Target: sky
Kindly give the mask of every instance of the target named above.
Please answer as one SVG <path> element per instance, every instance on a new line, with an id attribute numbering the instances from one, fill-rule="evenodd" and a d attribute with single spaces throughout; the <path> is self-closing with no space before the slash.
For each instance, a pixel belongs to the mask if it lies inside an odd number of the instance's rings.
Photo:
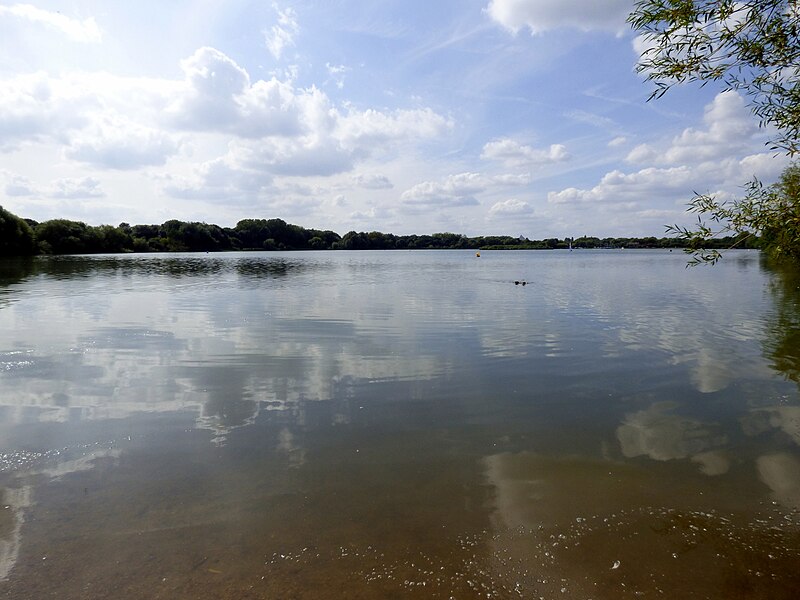
<path id="1" fill-rule="evenodd" d="M 305 0 L 301 1 L 191 0 L 112 2 L 105 0 L 39 1 L 34 4 L 0 3 L 0 206 L 35 221 L 66 217 L 91 224 L 156 223 L 176 219 L 232 226 L 242 218 L 278 218 L 310 228 L 419 234 L 449 231 L 468 235 L 503 234 L 533 238 L 593 236 L 664 236 L 666 224 L 694 222 L 684 209 L 695 191 L 734 199 L 753 176 L 773 182 L 788 162 L 765 145 L 769 137 L 750 113 L 743 95 L 714 86 L 683 85 L 648 103 L 653 86 L 634 68 L 644 44 L 625 23 L 634 0 Z"/>

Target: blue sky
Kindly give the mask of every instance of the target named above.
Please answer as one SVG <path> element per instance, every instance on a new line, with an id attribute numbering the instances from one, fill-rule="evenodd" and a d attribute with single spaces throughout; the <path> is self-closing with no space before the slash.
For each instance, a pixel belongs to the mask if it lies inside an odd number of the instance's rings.
<path id="1" fill-rule="evenodd" d="M 652 87 L 634 69 L 642 44 L 624 23 L 633 1 L 537 0 L 350 0 L 263 2 L 220 0 L 111 2 L 95 0 L 25 4 L 0 3 L 0 206 L 35 220 L 63 217 L 92 223 L 159 223 L 172 218 L 234 225 L 240 218 L 281 218 L 307 227 L 409 233 L 511 234 L 534 238 L 591 235 L 664 235 L 664 224 L 692 222 L 683 209 L 695 191 L 733 198 L 753 175 L 772 182 L 787 162 L 773 155 L 741 95 L 708 85 L 677 88 L 658 101 L 646 102 Z"/>

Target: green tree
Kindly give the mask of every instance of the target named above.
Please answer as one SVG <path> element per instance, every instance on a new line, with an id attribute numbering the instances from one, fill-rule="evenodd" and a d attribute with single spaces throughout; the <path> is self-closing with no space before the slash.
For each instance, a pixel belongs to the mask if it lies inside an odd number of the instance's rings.
<path id="1" fill-rule="evenodd" d="M 639 0 L 628 19 L 633 28 L 645 37 L 645 49 L 636 68 L 657 86 L 650 98 L 660 97 L 674 85 L 689 82 L 721 82 L 726 89 L 744 92 L 761 126 L 769 128 L 772 148 L 792 156 L 800 150 L 800 13 L 796 0 Z M 793 165 L 786 169 L 777 185 L 765 186 L 756 179 L 745 185 L 746 195 L 741 199 L 726 204 L 709 195 L 697 195 L 689 204 L 689 211 L 697 214 L 698 220 L 694 228 L 671 225 L 666 230 L 682 239 L 694 256 L 689 264 L 714 263 L 721 257 L 718 250 L 709 248 L 711 241 L 727 233 L 735 233 L 735 243 L 744 243 L 753 235 L 761 235 L 764 249 L 776 257 L 800 259 L 799 213 L 797 188 L 798 166 Z"/>
<path id="2" fill-rule="evenodd" d="M 0 256 L 25 256 L 35 254 L 36 250 L 34 235 L 33 231 L 27 222 L 6 210 L 0 206 Z"/>
<path id="3" fill-rule="evenodd" d="M 37 241 L 42 252 L 57 254 L 72 254 L 83 253 L 87 251 L 87 239 L 89 235 L 89 228 L 86 223 L 64 219 L 54 219 L 37 224 L 35 232 Z"/>
<path id="4" fill-rule="evenodd" d="M 245 219 L 239 221 L 235 227 L 236 233 L 243 248 L 248 249 L 262 248 L 265 241 L 271 237 L 271 233 L 266 220 L 262 219 Z"/>
<path id="5" fill-rule="evenodd" d="M 779 181 L 773 185 L 765 186 L 755 178 L 746 185 L 747 192 L 743 198 L 729 202 L 721 202 L 711 195 L 697 195 L 689 204 L 690 212 L 698 213 L 698 220 L 696 229 L 672 225 L 667 229 L 687 241 L 688 249 L 694 256 L 688 264 L 714 263 L 722 257 L 718 249 L 710 248 L 710 242 L 723 234 L 735 234 L 729 247 L 746 247 L 748 241 L 756 235 L 760 235 L 761 247 L 774 258 L 800 261 L 800 163 L 795 162 L 784 170 Z"/>

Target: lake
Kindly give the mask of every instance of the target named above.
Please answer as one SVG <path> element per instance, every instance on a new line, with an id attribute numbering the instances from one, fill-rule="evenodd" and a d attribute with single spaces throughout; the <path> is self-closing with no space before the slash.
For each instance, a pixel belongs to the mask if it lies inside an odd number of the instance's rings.
<path id="1" fill-rule="evenodd" d="M 573 251 L 389 251 L 76 256 L 0 262 L 0 598 L 25 598 L 797 598 L 800 592 L 800 277 L 767 268 L 756 251 L 732 251 L 715 267 L 685 269 L 686 255 L 664 250 Z"/>

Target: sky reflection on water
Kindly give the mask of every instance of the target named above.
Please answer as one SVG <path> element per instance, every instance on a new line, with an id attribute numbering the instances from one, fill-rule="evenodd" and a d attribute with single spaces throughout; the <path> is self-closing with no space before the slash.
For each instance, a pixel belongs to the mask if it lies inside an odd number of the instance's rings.
<path id="1" fill-rule="evenodd" d="M 162 585 L 155 573 L 141 573 L 147 556 L 156 556 L 172 593 L 232 597 L 246 589 L 257 598 L 283 592 L 318 598 L 318 586 L 343 585 L 355 595 L 377 597 L 400 590 L 425 597 L 490 594 L 592 592 L 608 598 L 668 588 L 686 548 L 698 548 L 684 593 L 697 572 L 697 597 L 789 597 L 795 585 L 800 501 L 800 409 L 797 390 L 798 291 L 791 276 L 765 269 L 754 252 L 733 252 L 715 269 L 685 270 L 683 255 L 655 251 L 482 253 L 444 251 L 67 257 L 4 264 L 0 276 L 0 473 L 8 513 L 0 528 L 0 593 L 32 597 L 58 584 L 57 569 L 77 571 L 62 595 L 79 598 L 82 585 L 111 590 L 112 559 L 124 564 L 121 588 L 132 596 Z M 767 582 L 749 566 L 768 545 L 781 547 Z M 304 564 L 301 578 L 263 559 L 284 549 Z M 641 552 L 653 554 L 640 570 L 630 567 Z M 57 555 L 42 572 L 44 547 Z M 431 566 L 423 569 L 409 557 L 418 552 Z M 224 574 L 218 585 L 202 578 Z"/>

